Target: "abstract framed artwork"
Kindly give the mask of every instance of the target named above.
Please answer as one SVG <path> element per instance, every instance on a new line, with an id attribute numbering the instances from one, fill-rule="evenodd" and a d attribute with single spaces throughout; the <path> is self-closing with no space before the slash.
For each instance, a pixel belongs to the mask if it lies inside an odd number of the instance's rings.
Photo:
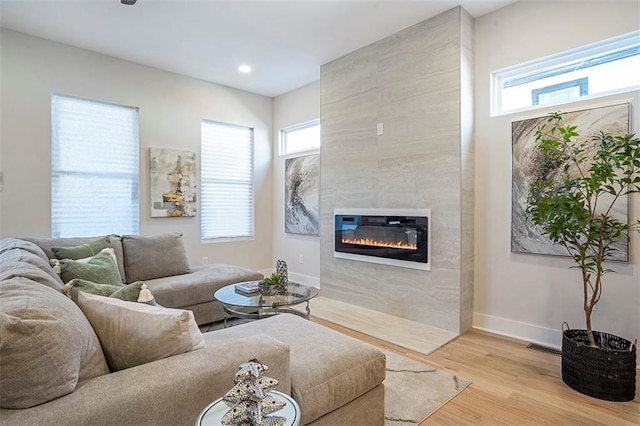
<path id="1" fill-rule="evenodd" d="M 567 250 L 541 234 L 541 228 L 531 223 L 526 212 L 530 185 L 539 166 L 538 158 L 535 148 L 536 144 L 535 137 L 536 129 L 545 122 L 547 116 L 539 117 L 512 122 L 512 189 L 511 218 L 511 251 L 515 253 L 525 253 L 568 256 Z M 630 103 L 617 104 L 569 112 L 565 113 L 563 117 L 564 125 L 576 125 L 580 135 L 580 139 L 585 149 L 594 149 L 591 137 L 601 131 L 613 134 L 626 134 L 630 132 Z M 613 213 L 615 217 L 624 223 L 628 223 L 629 198 L 625 197 L 616 204 L 616 209 Z M 612 259 L 620 261 L 628 261 L 628 238 L 622 238 L 616 246 L 617 251 Z M 564 168 L 564 163 L 557 166 Z"/>
<path id="2" fill-rule="evenodd" d="M 156 148 L 149 148 L 150 212 L 150 217 L 193 217 L 196 213 L 196 156 L 194 152 Z"/>
<path id="3" fill-rule="evenodd" d="M 315 154 L 286 159 L 285 164 L 285 233 L 319 236 L 319 155 Z"/>

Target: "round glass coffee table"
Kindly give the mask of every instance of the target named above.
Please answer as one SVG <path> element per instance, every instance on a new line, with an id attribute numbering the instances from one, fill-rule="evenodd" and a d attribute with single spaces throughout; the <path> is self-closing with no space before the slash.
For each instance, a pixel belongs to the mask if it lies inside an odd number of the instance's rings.
<path id="1" fill-rule="evenodd" d="M 227 325 L 227 319 L 229 315 L 237 318 L 248 319 L 261 319 L 281 313 L 292 313 L 308 319 L 310 312 L 310 308 L 309 304 L 310 300 L 318 295 L 318 288 L 289 281 L 286 293 L 272 296 L 266 296 L 259 293 L 251 294 L 246 294 L 236 291 L 235 284 L 228 285 L 218 290 L 214 294 L 214 298 L 223 304 L 224 310 L 224 320 L 225 328 Z M 306 308 L 304 312 L 289 307 L 306 302 Z"/>

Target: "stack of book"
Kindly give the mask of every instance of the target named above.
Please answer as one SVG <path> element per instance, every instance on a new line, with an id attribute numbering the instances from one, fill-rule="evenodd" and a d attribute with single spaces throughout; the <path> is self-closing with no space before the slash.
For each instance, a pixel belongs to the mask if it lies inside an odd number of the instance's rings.
<path id="1" fill-rule="evenodd" d="M 259 292 L 259 281 L 248 281 L 250 282 L 245 282 L 239 283 L 235 285 L 235 291 L 238 293 L 245 295 L 250 295 L 255 294 Z"/>

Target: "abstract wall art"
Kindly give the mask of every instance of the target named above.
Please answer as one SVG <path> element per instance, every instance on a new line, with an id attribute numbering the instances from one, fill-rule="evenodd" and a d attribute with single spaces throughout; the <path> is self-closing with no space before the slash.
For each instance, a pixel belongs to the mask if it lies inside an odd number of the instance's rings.
<path id="1" fill-rule="evenodd" d="M 319 154 L 310 155 L 291 158 L 285 160 L 285 233 L 319 236 L 319 230 Z"/>
<path id="2" fill-rule="evenodd" d="M 511 251 L 517 253 L 527 253 L 568 256 L 565 248 L 555 244 L 545 236 L 541 236 L 541 229 L 530 222 L 526 212 L 530 184 L 535 178 L 535 174 L 539 165 L 535 148 L 536 144 L 535 137 L 536 128 L 545 122 L 547 116 L 539 117 L 512 122 L 512 190 Z M 618 135 L 630 133 L 630 103 L 619 104 L 568 112 L 563 116 L 563 125 L 575 125 L 580 135 L 580 140 L 584 145 L 584 149 L 594 149 L 591 137 L 601 131 Z M 615 216 L 624 223 L 628 223 L 628 211 L 629 201 L 627 196 L 616 204 Z M 624 238 L 616 245 L 617 251 L 613 258 L 620 261 L 628 261 L 628 240 Z M 564 167 L 563 163 L 557 167 Z"/>
<path id="3" fill-rule="evenodd" d="M 196 215 L 196 157 L 195 152 L 155 148 L 150 148 L 149 153 L 150 211 L 150 217 L 191 217 Z"/>

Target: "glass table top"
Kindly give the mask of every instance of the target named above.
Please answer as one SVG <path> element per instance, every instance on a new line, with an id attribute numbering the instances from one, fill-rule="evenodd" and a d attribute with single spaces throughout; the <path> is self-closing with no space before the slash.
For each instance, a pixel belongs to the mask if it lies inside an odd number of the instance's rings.
<path id="1" fill-rule="evenodd" d="M 236 292 L 234 283 L 217 290 L 214 294 L 214 298 L 225 305 L 230 306 L 253 308 L 261 308 L 293 305 L 308 301 L 318 295 L 318 288 L 289 281 L 286 294 L 270 296 L 265 296 L 258 293 L 248 295 Z"/>

